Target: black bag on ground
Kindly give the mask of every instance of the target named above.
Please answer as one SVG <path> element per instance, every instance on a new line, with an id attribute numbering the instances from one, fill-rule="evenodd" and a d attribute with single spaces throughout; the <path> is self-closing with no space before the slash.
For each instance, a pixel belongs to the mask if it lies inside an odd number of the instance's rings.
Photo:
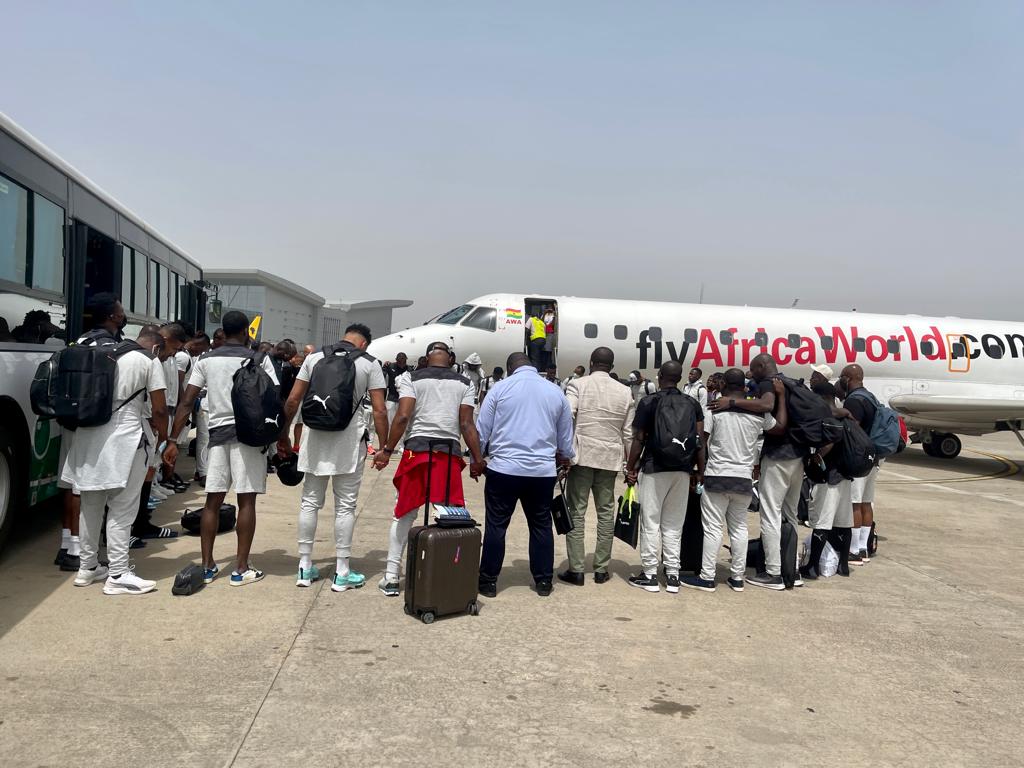
<path id="1" fill-rule="evenodd" d="M 783 518 L 781 526 L 780 540 L 781 562 L 781 576 L 787 589 L 794 587 L 797 574 L 797 550 L 798 534 L 795 528 L 787 519 Z M 753 567 L 757 573 L 765 573 L 765 555 L 763 541 L 759 538 L 748 540 L 747 567 Z"/>
<path id="2" fill-rule="evenodd" d="M 803 381 L 781 376 L 786 392 L 786 401 L 788 420 L 787 436 L 796 444 L 804 447 L 819 448 L 833 443 L 841 437 L 841 427 L 837 419 L 832 416 L 830 407 L 820 397 L 804 386 Z"/>
<path id="3" fill-rule="evenodd" d="M 331 431 L 341 431 L 348 427 L 359 405 L 355 395 L 356 360 L 366 354 L 361 351 L 326 345 L 322 350 L 324 356 L 313 368 L 307 390 L 302 402 L 302 417 L 304 425 L 310 428 Z"/>
<path id="4" fill-rule="evenodd" d="M 876 528 L 876 523 L 872 522 L 870 529 L 867 545 L 867 549 L 868 555 L 873 557 L 876 553 L 878 548 L 878 536 Z"/>
<path id="5" fill-rule="evenodd" d="M 73 430 L 79 427 L 94 427 L 109 423 L 113 413 L 114 385 L 117 361 L 123 355 L 136 350 L 153 357 L 134 341 L 115 342 L 112 336 L 106 335 L 97 339 L 97 346 L 75 344 L 54 353 L 51 358 L 39 364 L 30 387 L 30 402 L 33 412 L 44 418 L 56 418 L 61 426 Z M 119 408 L 145 392 L 144 388 L 132 394 Z"/>
<path id="6" fill-rule="evenodd" d="M 564 478 L 559 477 L 558 481 L 560 492 L 551 502 L 551 512 L 555 530 L 558 535 L 565 535 L 574 529 L 574 522 L 568 508 L 568 505 L 565 497 L 566 491 Z"/>
<path id="7" fill-rule="evenodd" d="M 876 463 L 876 453 L 874 443 L 854 419 L 843 419 L 841 423 L 842 434 L 832 451 L 837 452 L 835 468 L 844 478 L 851 479 L 864 477 L 870 474 Z"/>
<path id="8" fill-rule="evenodd" d="M 658 466 L 664 470 L 690 471 L 693 465 L 700 438 L 697 434 L 696 425 L 696 412 L 698 405 L 694 399 L 681 393 L 667 391 L 658 396 L 652 433 L 648 436 L 647 447 Z"/>
<path id="9" fill-rule="evenodd" d="M 191 564 L 176 574 L 171 591 L 173 595 L 179 595 L 184 596 L 191 595 L 203 588 L 204 584 L 204 569 L 199 565 Z"/>
<path id="10" fill-rule="evenodd" d="M 809 510 L 814 483 L 809 478 L 805 476 L 801 487 L 801 491 L 798 506 L 798 520 L 805 523 L 809 522 Z"/>
<path id="11" fill-rule="evenodd" d="M 703 530 L 701 504 L 702 496 L 691 490 L 688 497 L 687 508 L 681 535 L 680 562 L 680 571 L 699 573 L 702 567 L 704 528 Z"/>
<path id="12" fill-rule="evenodd" d="M 236 507 L 231 504 L 222 504 L 219 513 L 218 528 L 217 532 L 218 534 L 230 531 L 235 527 L 236 521 Z M 183 530 L 191 534 L 196 535 L 200 534 L 200 525 L 202 508 L 195 510 L 185 510 L 181 518 L 180 524 Z"/>
<path id="13" fill-rule="evenodd" d="M 628 486 L 623 496 L 619 497 L 614 532 L 614 536 L 628 544 L 631 548 L 636 549 L 639 535 L 641 506 L 637 499 L 637 485 Z"/>
<path id="14" fill-rule="evenodd" d="M 246 360 L 234 374 L 231 396 L 237 438 L 242 444 L 255 447 L 264 447 L 277 441 L 281 430 L 281 419 L 282 411 L 278 388 L 263 367 L 264 354 L 258 354 Z"/>

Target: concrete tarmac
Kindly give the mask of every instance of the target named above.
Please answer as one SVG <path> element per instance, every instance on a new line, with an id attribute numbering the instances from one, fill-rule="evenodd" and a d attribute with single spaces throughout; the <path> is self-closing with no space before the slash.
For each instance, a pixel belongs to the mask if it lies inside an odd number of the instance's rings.
<path id="1" fill-rule="evenodd" d="M 638 567 L 638 554 L 616 540 L 609 583 L 574 588 L 557 582 L 553 595 L 541 599 L 530 587 L 525 519 L 514 519 L 497 598 L 484 600 L 480 616 L 455 616 L 427 626 L 404 615 L 401 598 L 385 598 L 375 587 L 383 571 L 392 503 L 391 472 L 365 471 L 352 567 L 368 576 L 365 589 L 336 594 L 329 587 L 334 565 L 333 514 L 322 511 L 314 559 L 327 579 L 309 589 L 295 588 L 297 492 L 271 477 L 259 505 L 253 561 L 269 573 L 263 583 L 232 589 L 225 576 L 190 598 L 170 595 L 173 573 L 198 558 L 198 538 L 187 536 L 132 552 L 140 576 L 159 579 L 158 592 L 144 596 L 103 596 L 100 585 L 79 589 L 51 563 L 58 544 L 58 518 L 52 510 L 23 526 L 0 556 L 0 761 L 5 766 L 385 766 L 814 765 L 987 766 L 1024 764 L 1014 724 L 1024 721 L 1024 577 L 1017 566 L 1024 554 L 1017 524 L 1024 513 L 1024 451 L 1011 435 L 966 438 L 964 455 L 952 462 L 927 457 L 917 446 L 884 465 L 875 511 L 882 539 L 878 556 L 848 578 L 836 577 L 783 593 L 760 590 L 648 594 L 624 581 Z M 193 490 L 161 505 L 155 520 L 169 524 L 202 499 Z M 223 569 L 234 552 L 234 534 L 218 536 L 216 552 Z M 469 505 L 483 519 L 482 485 L 466 480 Z M 556 542 L 556 568 L 564 568 L 564 541 Z M 593 512 L 587 527 L 588 552 L 593 550 Z"/>

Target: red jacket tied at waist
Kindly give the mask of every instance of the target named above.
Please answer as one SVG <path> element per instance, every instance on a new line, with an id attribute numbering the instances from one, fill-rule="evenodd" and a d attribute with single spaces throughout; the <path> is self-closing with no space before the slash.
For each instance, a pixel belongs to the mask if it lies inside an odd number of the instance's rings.
<path id="1" fill-rule="evenodd" d="M 394 514 L 395 518 L 400 518 L 409 513 L 422 508 L 426 500 L 427 480 L 427 468 L 430 456 L 429 452 L 417 452 L 405 451 L 392 481 L 399 492 Z M 465 506 L 462 478 L 462 472 L 466 462 L 459 456 L 452 456 L 450 462 L 447 452 L 435 452 L 432 460 L 430 482 L 430 499 L 431 503 Z M 446 490 L 449 473 L 450 475 L 450 493 L 446 500 Z"/>

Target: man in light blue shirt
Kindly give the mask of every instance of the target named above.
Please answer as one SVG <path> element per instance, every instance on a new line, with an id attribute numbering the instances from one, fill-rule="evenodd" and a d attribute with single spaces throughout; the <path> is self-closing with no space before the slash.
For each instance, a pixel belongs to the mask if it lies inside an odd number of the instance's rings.
<path id="1" fill-rule="evenodd" d="M 508 377 L 494 384 L 480 410 L 477 428 L 487 461 L 485 494 L 486 522 L 479 582 L 480 593 L 487 597 L 495 597 L 497 580 L 503 564 L 506 532 L 517 503 L 522 504 L 530 531 L 530 567 L 539 596 L 548 596 L 552 589 L 554 550 L 550 507 L 559 464 L 567 465 L 574 455 L 571 409 L 565 395 L 541 376 L 524 353 L 514 353 L 507 360 Z"/>

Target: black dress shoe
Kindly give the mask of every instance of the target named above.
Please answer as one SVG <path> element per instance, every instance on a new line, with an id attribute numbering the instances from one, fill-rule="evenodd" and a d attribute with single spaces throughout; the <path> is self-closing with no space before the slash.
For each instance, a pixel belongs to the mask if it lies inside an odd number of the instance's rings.
<path id="1" fill-rule="evenodd" d="M 604 583 L 610 580 L 610 574 L 607 572 L 594 572 L 594 582 L 598 584 Z"/>
<path id="2" fill-rule="evenodd" d="M 567 570 L 558 574 L 559 580 L 578 586 L 583 586 L 585 581 L 584 573 Z"/>
<path id="3" fill-rule="evenodd" d="M 537 582 L 536 587 L 537 594 L 540 596 L 549 596 L 552 592 L 553 587 L 552 582 L 548 581 L 542 582 Z"/>
<path id="4" fill-rule="evenodd" d="M 496 583 L 491 583 L 479 582 L 478 589 L 479 594 L 485 597 L 493 598 L 496 597 Z"/>

